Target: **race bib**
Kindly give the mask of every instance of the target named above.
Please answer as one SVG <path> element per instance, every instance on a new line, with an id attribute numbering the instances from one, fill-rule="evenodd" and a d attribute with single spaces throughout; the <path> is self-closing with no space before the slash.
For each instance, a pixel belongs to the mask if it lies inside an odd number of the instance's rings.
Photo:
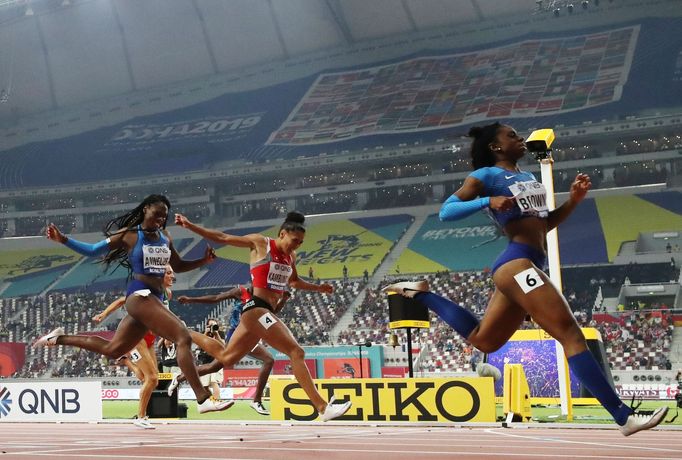
<path id="1" fill-rule="evenodd" d="M 272 262 L 269 263 L 269 271 L 267 277 L 267 282 L 268 288 L 276 290 L 286 290 L 288 285 L 288 281 L 293 272 L 293 268 L 289 265 Z"/>
<path id="2" fill-rule="evenodd" d="M 543 184 L 532 179 L 531 181 L 519 182 L 510 185 L 509 188 L 516 200 L 517 205 L 520 209 L 523 215 L 535 216 L 543 218 L 548 216 L 548 212 L 545 188 Z"/>
<path id="3" fill-rule="evenodd" d="M 139 352 L 135 347 L 129 354 L 130 356 L 130 361 L 134 363 L 135 363 L 141 360 L 142 358 L 141 354 Z"/>
<path id="4" fill-rule="evenodd" d="M 170 262 L 171 253 L 170 249 L 164 245 L 162 246 L 142 245 L 143 259 L 143 265 L 144 273 L 147 274 L 161 275 L 165 274 L 166 266 Z"/>

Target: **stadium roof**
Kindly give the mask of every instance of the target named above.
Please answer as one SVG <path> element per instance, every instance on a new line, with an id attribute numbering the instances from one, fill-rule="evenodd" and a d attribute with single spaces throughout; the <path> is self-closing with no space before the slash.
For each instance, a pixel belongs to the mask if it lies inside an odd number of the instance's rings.
<path id="1" fill-rule="evenodd" d="M 194 79 L 229 74 L 239 69 L 286 60 L 311 53 L 343 47 L 387 37 L 485 21 L 489 19 L 533 14 L 538 2 L 529 0 L 183 0 L 0 0 L 0 122 L 11 122 L 44 112 L 67 109 L 87 102 L 136 93 Z M 549 5 L 557 0 L 544 0 Z"/>

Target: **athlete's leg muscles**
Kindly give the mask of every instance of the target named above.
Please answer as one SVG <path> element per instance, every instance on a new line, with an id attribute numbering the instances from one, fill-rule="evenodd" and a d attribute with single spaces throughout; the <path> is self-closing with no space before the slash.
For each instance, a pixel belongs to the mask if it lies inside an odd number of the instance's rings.
<path id="1" fill-rule="evenodd" d="M 271 353 L 262 345 L 258 344 L 253 350 L 247 354 L 263 362 L 260 370 L 255 394 L 253 398 L 254 401 L 261 401 L 263 393 L 274 364 L 274 359 Z"/>
<path id="2" fill-rule="evenodd" d="M 140 360 L 136 363 L 143 376 L 138 411 L 138 417 L 143 419 L 146 415 L 147 407 L 151 397 L 152 393 L 158 384 L 158 371 L 155 353 L 152 348 L 148 348 L 146 342 L 143 340 L 138 343 L 137 348 L 141 356 Z"/>
<path id="3" fill-rule="evenodd" d="M 130 295 L 125 303 L 129 314 L 138 320 L 154 333 L 175 343 L 176 347 L 178 364 L 195 394 L 199 403 L 205 401 L 211 394 L 202 386 L 197 372 L 191 347 L 192 340 L 188 329 L 170 310 L 166 309 L 158 298 L 152 296 L 144 297 L 136 295 Z"/>
<path id="4" fill-rule="evenodd" d="M 318 392 L 313 382 L 312 378 L 304 360 L 305 353 L 302 347 L 298 343 L 286 326 L 270 312 L 264 309 L 254 309 L 249 311 L 242 316 L 242 324 L 248 321 L 249 326 L 254 329 L 261 328 L 262 338 L 270 345 L 277 350 L 287 355 L 290 359 L 295 377 L 299 384 L 313 404 L 316 409 L 321 413 L 326 409 L 327 403 Z"/>
<path id="5" fill-rule="evenodd" d="M 587 348 L 584 336 L 563 296 L 545 274 L 531 263 L 528 259 L 518 259 L 507 263 L 498 269 L 494 276 L 494 280 L 499 289 L 510 299 L 524 308 L 543 329 L 562 344 L 570 367 L 575 374 L 619 424 L 623 425 L 633 410 L 623 403 L 611 387 L 598 363 Z"/>
<path id="6" fill-rule="evenodd" d="M 480 350 L 486 353 L 490 353 L 495 351 L 505 344 L 523 322 L 527 314 L 521 307 L 513 302 L 504 295 L 500 290 L 496 289 L 489 303 L 485 313 L 479 324 L 471 333 L 467 339 L 470 343 Z"/>
<path id="7" fill-rule="evenodd" d="M 120 322 L 115 333 L 113 338 L 109 341 L 100 337 L 96 336 L 64 335 L 57 338 L 57 344 L 62 345 L 73 346 L 104 355 L 116 359 L 132 350 L 135 346 L 144 336 L 146 332 L 146 327 L 134 318 L 126 315 Z"/>

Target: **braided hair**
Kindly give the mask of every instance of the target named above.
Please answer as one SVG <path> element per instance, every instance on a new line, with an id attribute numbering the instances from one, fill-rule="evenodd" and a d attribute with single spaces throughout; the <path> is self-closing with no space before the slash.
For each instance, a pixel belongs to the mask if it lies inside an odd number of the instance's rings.
<path id="1" fill-rule="evenodd" d="M 282 229 L 288 232 L 292 232 L 299 231 L 305 233 L 306 229 L 304 226 L 305 217 L 301 212 L 293 211 L 288 213 L 285 220 L 281 226 L 279 232 L 281 233 Z"/>
<path id="2" fill-rule="evenodd" d="M 110 237 L 122 229 L 126 231 L 137 231 L 136 227 L 144 221 L 144 208 L 149 205 L 158 204 L 165 204 L 170 212 L 171 204 L 167 197 L 163 195 L 153 194 L 148 196 L 135 208 L 127 213 L 111 219 L 105 226 L 103 231 L 106 236 Z M 110 251 L 99 261 L 105 265 L 105 271 L 108 270 L 112 263 L 118 263 L 114 270 L 120 266 L 125 267 L 129 273 L 129 278 L 132 270 L 128 257 L 127 249 L 119 248 Z M 166 229 L 167 218 L 163 225 L 163 229 Z"/>
<path id="3" fill-rule="evenodd" d="M 472 163 L 474 170 L 495 165 L 496 159 L 494 154 L 488 145 L 496 140 L 498 130 L 502 125 L 498 122 L 480 127 L 479 126 L 473 127 L 469 130 L 468 136 L 473 138 L 470 154 L 472 159 Z"/>

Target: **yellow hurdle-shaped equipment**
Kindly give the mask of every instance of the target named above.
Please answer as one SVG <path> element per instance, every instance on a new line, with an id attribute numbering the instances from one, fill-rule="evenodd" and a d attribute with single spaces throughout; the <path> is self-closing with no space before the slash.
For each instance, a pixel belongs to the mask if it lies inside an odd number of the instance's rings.
<path id="1" fill-rule="evenodd" d="M 526 140 L 526 145 L 529 151 L 534 152 L 546 152 L 551 150 L 551 146 L 555 139 L 555 135 L 553 129 L 549 128 L 532 131 Z"/>
<path id="2" fill-rule="evenodd" d="M 522 364 L 504 364 L 504 370 L 503 393 L 503 412 L 506 418 L 509 413 L 514 413 L 512 421 L 528 421 L 531 417 L 531 410 L 530 393 L 529 388 Z"/>

